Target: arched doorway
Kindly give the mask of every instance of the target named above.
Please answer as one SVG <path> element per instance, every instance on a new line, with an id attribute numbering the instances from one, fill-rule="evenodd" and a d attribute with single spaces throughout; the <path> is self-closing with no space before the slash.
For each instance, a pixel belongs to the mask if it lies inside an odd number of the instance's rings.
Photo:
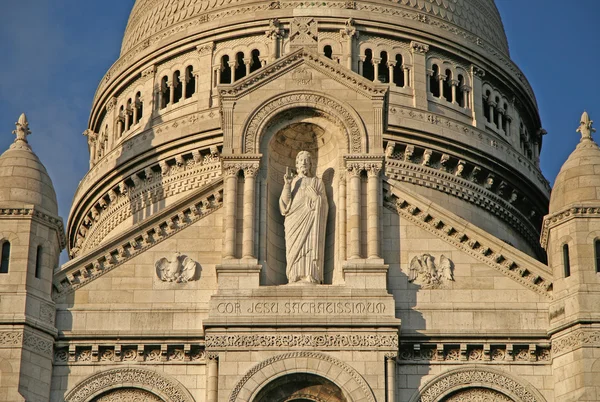
<path id="1" fill-rule="evenodd" d="M 317 375 L 306 373 L 294 373 L 279 378 L 266 385 L 257 395 L 253 402 L 349 402 L 341 390 L 336 384 L 325 378 Z"/>

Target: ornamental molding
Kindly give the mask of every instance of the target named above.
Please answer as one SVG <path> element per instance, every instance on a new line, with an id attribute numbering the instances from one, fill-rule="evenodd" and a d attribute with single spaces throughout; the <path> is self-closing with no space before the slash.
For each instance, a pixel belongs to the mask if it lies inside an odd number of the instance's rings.
<path id="1" fill-rule="evenodd" d="M 463 390 L 460 390 L 447 397 L 444 401 L 449 402 L 464 402 L 483 401 L 506 402 L 514 402 L 512 399 L 501 393 L 495 390 L 483 388 L 468 388 Z"/>
<path id="2" fill-rule="evenodd" d="M 499 185 L 494 192 L 475 181 L 466 179 L 451 173 L 443 171 L 443 165 L 438 169 L 431 166 L 425 166 L 411 161 L 403 161 L 396 158 L 387 158 L 385 168 L 386 176 L 397 181 L 406 182 L 424 187 L 435 189 L 484 209 L 510 225 L 523 236 L 533 248 L 541 254 L 538 238 L 537 231 L 533 223 L 517 208 L 510 202 L 498 195 Z M 471 165 L 475 168 L 479 166 L 463 161 L 464 166 Z M 524 195 L 514 192 L 515 196 L 522 200 Z M 508 196 L 513 197 L 512 193 Z"/>
<path id="3" fill-rule="evenodd" d="M 221 97 L 230 100 L 236 100 L 247 93 L 269 82 L 274 78 L 282 75 L 290 71 L 298 72 L 303 70 L 304 76 L 311 71 L 305 67 L 310 67 L 332 79 L 360 93 L 364 96 L 374 100 L 382 100 L 390 86 L 383 84 L 378 85 L 335 62 L 325 57 L 302 48 L 293 52 L 256 71 L 256 72 L 240 80 L 233 84 L 223 84 L 219 86 L 219 93 Z"/>
<path id="4" fill-rule="evenodd" d="M 119 344 L 71 344 L 67 346 L 60 345 L 56 347 L 54 354 L 54 365 L 75 365 L 80 364 L 91 365 L 138 364 L 155 364 L 159 362 L 166 364 L 206 364 L 206 353 L 204 347 L 199 344 L 138 344 L 134 343 L 125 345 Z"/>
<path id="5" fill-rule="evenodd" d="M 554 356 L 559 356 L 577 349 L 584 347 L 600 347 L 600 330 L 596 330 L 580 328 L 562 337 L 552 340 L 552 352 Z"/>
<path id="6" fill-rule="evenodd" d="M 31 208 L 0 208 L 0 219 L 13 219 L 32 218 L 40 221 L 45 225 L 54 229 L 57 234 L 61 250 L 65 248 L 67 243 L 64 227 L 62 220 L 39 210 L 35 207 Z"/>
<path id="7" fill-rule="evenodd" d="M 361 375 L 354 369 L 347 364 L 331 356 L 322 353 L 298 351 L 277 355 L 267 359 L 250 369 L 236 385 L 229 398 L 229 402 L 246 402 L 254 394 L 259 390 L 261 384 L 267 383 L 272 377 L 277 376 L 278 370 L 266 370 L 264 369 L 280 361 L 289 362 L 289 367 L 294 367 L 300 372 L 311 372 L 329 379 L 331 381 L 347 392 L 350 390 L 352 400 L 363 400 L 369 402 L 375 402 L 375 398 L 371 389 Z M 318 362 L 324 361 L 338 367 L 345 379 L 343 384 L 336 382 L 336 378 L 331 378 L 328 372 L 322 372 L 317 369 L 309 369 L 308 360 L 316 362 L 312 367 L 319 367 Z M 295 371 L 290 368 L 286 373 L 290 374 Z M 299 364 L 305 364 L 307 367 L 298 367 Z M 351 376 L 349 381 L 346 376 Z M 256 379 L 252 377 L 256 375 Z"/>
<path id="8" fill-rule="evenodd" d="M 45 356 L 53 356 L 54 339 L 46 339 L 36 334 L 29 332 L 25 331 L 23 335 L 23 346 L 29 350 Z"/>
<path id="9" fill-rule="evenodd" d="M 171 402 L 194 402 L 194 399 L 184 386 L 175 379 L 148 369 L 142 368 L 128 367 L 130 368 L 119 368 L 105 371 L 94 375 L 82 381 L 66 394 L 65 402 L 86 402 L 99 395 L 110 391 L 122 388 L 125 383 L 129 387 L 139 388 L 148 391 L 164 400 Z"/>
<path id="10" fill-rule="evenodd" d="M 136 256 L 187 228 L 220 208 L 223 200 L 222 178 L 218 178 L 210 184 L 194 192 L 168 209 L 163 211 L 106 244 L 100 249 L 95 250 L 85 256 L 66 264 L 61 271 L 54 276 L 54 285 L 53 300 L 57 300 L 118 267 Z"/>
<path id="11" fill-rule="evenodd" d="M 410 402 L 432 402 L 437 401 L 448 394 L 457 390 L 472 387 L 474 383 L 479 387 L 492 389 L 503 394 L 516 402 L 545 402 L 545 399 L 530 385 L 523 382 L 519 379 L 515 378 L 510 374 L 502 371 L 486 367 L 476 366 L 471 367 L 455 369 L 442 374 L 430 381 L 418 391 L 410 400 Z"/>
<path id="12" fill-rule="evenodd" d="M 516 364 L 551 364 L 552 356 L 549 343 L 514 344 L 493 341 L 493 343 L 464 343 L 460 344 L 454 343 L 416 343 L 412 344 L 404 343 L 399 348 L 398 361 L 408 361 L 414 364 L 430 364 L 434 361 L 451 364 L 475 362 L 490 364 L 505 364 L 509 362 Z"/>
<path id="13" fill-rule="evenodd" d="M 261 136 L 272 119 L 279 114 L 292 109 L 306 107 L 320 111 L 341 121 L 345 132 L 349 152 L 354 153 L 366 152 L 367 140 L 366 130 L 358 114 L 349 106 L 322 94 L 311 92 L 293 92 L 274 97 L 264 103 L 249 117 L 244 125 L 243 134 L 244 153 L 259 153 Z"/>
<path id="14" fill-rule="evenodd" d="M 552 279 L 549 273 L 545 272 L 542 267 L 534 268 L 534 264 L 543 265 L 533 260 L 526 262 L 512 256 L 506 245 L 501 245 L 482 238 L 474 233 L 464 230 L 466 223 L 453 222 L 439 211 L 433 210 L 431 203 L 426 207 L 406 197 L 408 190 L 403 188 L 401 192 L 396 190 L 392 183 L 390 183 L 384 206 L 421 228 L 438 237 L 465 253 L 495 269 L 533 291 L 550 299 L 552 295 Z"/>
<path id="15" fill-rule="evenodd" d="M 115 402 L 132 401 L 155 402 L 164 402 L 163 400 L 154 394 L 149 391 L 137 388 L 120 388 L 108 392 L 95 399 L 94 398 L 94 402 Z"/>
<path id="16" fill-rule="evenodd" d="M 228 350 L 235 348 L 245 349 L 250 348 L 311 348 L 348 349 L 355 349 L 366 348 L 371 349 L 376 348 L 397 350 L 398 346 L 398 335 L 372 334 L 368 335 L 352 333 L 354 334 L 335 333 L 331 334 L 309 334 L 288 333 L 284 334 L 229 335 L 206 335 L 206 348 L 215 349 L 219 349 L 224 348 Z"/>
<path id="17" fill-rule="evenodd" d="M 23 333 L 15 331 L 2 331 L 0 334 L 0 347 L 6 347 L 17 346 L 21 345 L 23 337 Z"/>
<path id="18" fill-rule="evenodd" d="M 547 250 L 550 232 L 550 230 L 570 220 L 578 218 L 600 218 L 600 206 L 595 207 L 593 206 L 572 206 L 555 213 L 546 215 L 544 218 L 541 236 L 540 239 L 540 243 L 543 248 Z"/>

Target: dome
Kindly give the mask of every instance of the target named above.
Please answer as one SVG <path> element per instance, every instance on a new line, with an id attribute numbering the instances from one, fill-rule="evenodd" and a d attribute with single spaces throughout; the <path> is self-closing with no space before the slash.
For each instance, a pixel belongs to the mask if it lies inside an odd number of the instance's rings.
<path id="1" fill-rule="evenodd" d="M 17 129 L 13 132 L 18 136 L 13 144 L 0 157 L 0 207 L 7 207 L 12 208 L 21 207 L 25 204 L 31 204 L 42 209 L 51 214 L 58 216 L 58 205 L 55 191 L 51 180 L 44 166 L 28 144 L 26 137 L 30 132 L 25 114 L 22 114 L 17 124 Z"/>
<path id="2" fill-rule="evenodd" d="M 578 130 L 582 135 L 581 141 L 576 148 L 563 165 L 557 177 L 551 194 L 549 210 L 550 214 L 558 212 L 569 207 L 580 206 L 600 206 L 600 147 L 595 143 L 591 137 L 591 133 L 595 131 L 591 126 L 593 122 L 585 111 L 581 119 L 581 125 Z"/>
<path id="3" fill-rule="evenodd" d="M 210 10 L 238 8 L 247 5 L 243 11 L 254 21 L 262 14 L 266 16 L 271 9 L 287 9 L 283 4 L 272 5 L 279 2 L 267 1 L 269 7 L 259 6 L 253 11 L 254 2 L 239 0 L 218 1 L 196 0 L 137 0 L 131 12 L 121 48 L 121 56 L 139 44 L 181 33 L 191 34 L 197 31 L 196 27 L 220 17 L 216 14 L 212 15 Z M 500 15 L 493 0 L 398 0 L 394 6 L 407 12 L 402 14 L 394 10 L 389 13 L 393 15 L 402 16 L 407 19 L 407 25 L 418 21 L 425 32 L 430 32 L 432 28 L 452 23 L 456 28 L 450 30 L 461 36 L 466 37 L 476 35 L 478 42 L 481 38 L 508 55 L 508 44 Z M 358 11 L 369 11 L 358 4 L 353 7 Z M 296 5 L 295 8 L 304 8 L 306 5 Z M 347 15 L 344 11 L 340 11 L 340 15 Z"/>

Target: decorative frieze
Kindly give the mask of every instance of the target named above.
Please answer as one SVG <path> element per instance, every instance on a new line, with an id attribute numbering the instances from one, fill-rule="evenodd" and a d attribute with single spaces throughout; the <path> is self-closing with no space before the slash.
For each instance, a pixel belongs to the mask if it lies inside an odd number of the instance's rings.
<path id="1" fill-rule="evenodd" d="M 365 348 L 369 350 L 381 348 L 385 349 L 398 348 L 398 335 L 347 333 L 308 334 L 290 333 L 284 334 L 263 334 L 241 335 L 206 335 L 206 347 L 213 349 L 241 349 L 245 350 L 249 348 L 254 349 L 259 348 L 270 349 L 274 348 L 327 349 L 349 349 L 353 350 Z"/>
<path id="2" fill-rule="evenodd" d="M 526 364 L 536 363 L 547 364 L 551 364 L 551 350 L 549 344 L 509 344 L 505 343 L 483 344 L 453 344 L 449 343 L 441 344 L 416 344 L 402 344 L 399 349 L 398 359 L 400 364 L 430 364 L 433 362 L 443 362 L 455 364 L 458 362 L 465 362 L 469 363 L 478 362 L 489 362 L 496 363 L 519 362 Z"/>
<path id="3" fill-rule="evenodd" d="M 552 340 L 552 352 L 554 356 L 559 356 L 576 349 L 584 347 L 600 347 L 600 330 L 595 330 L 580 328 L 564 336 Z"/>
<path id="4" fill-rule="evenodd" d="M 22 340 L 23 336 L 22 332 L 12 331 L 2 331 L 0 334 L 0 348 L 4 347 L 8 347 L 21 345 Z"/>
<path id="5" fill-rule="evenodd" d="M 133 345 L 129 344 L 125 345 L 120 344 L 106 345 L 73 344 L 69 346 L 59 346 L 54 353 L 54 364 L 59 365 L 82 364 L 113 364 L 118 363 L 131 364 L 132 362 L 141 363 L 151 363 L 160 362 L 180 364 L 186 362 L 205 364 L 206 353 L 203 346 L 199 344 L 143 344 Z"/>

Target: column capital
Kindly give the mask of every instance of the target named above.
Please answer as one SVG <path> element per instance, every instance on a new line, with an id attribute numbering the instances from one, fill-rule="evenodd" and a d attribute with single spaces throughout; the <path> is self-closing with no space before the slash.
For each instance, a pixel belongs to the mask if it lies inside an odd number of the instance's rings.
<path id="1" fill-rule="evenodd" d="M 473 75 L 477 77 L 482 78 L 484 77 L 486 73 L 484 69 L 476 65 L 472 65 L 472 67 Z"/>
<path id="2" fill-rule="evenodd" d="M 217 352 L 206 352 L 205 356 L 207 361 L 218 361 L 219 355 Z"/>
<path id="3" fill-rule="evenodd" d="M 426 54 L 429 50 L 429 45 L 420 42 L 412 41 L 411 42 L 410 46 L 413 53 Z"/>
<path id="4" fill-rule="evenodd" d="M 369 163 L 365 164 L 365 169 L 367 172 L 368 177 L 378 177 L 383 167 L 381 162 L 377 163 Z"/>
<path id="5" fill-rule="evenodd" d="M 253 163 L 246 163 L 242 164 L 242 168 L 244 172 L 244 177 L 249 178 L 255 178 L 259 170 L 259 162 L 255 162 Z"/>

